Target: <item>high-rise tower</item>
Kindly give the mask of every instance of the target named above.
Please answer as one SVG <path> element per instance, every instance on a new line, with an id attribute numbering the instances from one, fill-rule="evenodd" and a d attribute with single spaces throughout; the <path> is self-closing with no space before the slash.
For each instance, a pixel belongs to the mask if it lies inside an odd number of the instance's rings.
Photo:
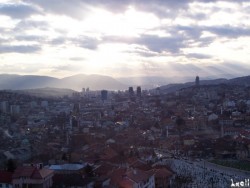
<path id="1" fill-rule="evenodd" d="M 137 93 L 137 97 L 141 97 L 141 87 L 139 85 L 137 88 L 137 92 L 135 93 Z"/>
<path id="2" fill-rule="evenodd" d="M 195 83 L 195 84 L 197 88 L 200 84 L 199 76 L 196 76 Z"/>

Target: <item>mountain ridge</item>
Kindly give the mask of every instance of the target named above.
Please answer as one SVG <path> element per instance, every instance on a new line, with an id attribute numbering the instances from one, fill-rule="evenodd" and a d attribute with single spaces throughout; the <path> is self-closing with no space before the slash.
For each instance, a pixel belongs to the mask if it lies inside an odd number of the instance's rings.
<path id="1" fill-rule="evenodd" d="M 97 90 L 105 89 L 110 90 L 122 90 L 127 88 L 128 86 L 120 82 L 109 76 L 97 75 L 89 75 L 79 74 L 67 77 L 61 78 L 62 79 L 48 76 L 32 75 L 5 74 L 0 74 L 0 88 L 1 90 L 6 89 L 16 90 L 29 89 L 44 88 L 48 87 L 55 88 L 66 88 L 80 91 L 82 88 L 86 88 L 89 87 L 90 89 Z"/>
<path id="2" fill-rule="evenodd" d="M 110 76 L 105 75 L 91 74 L 92 75 L 80 74 L 74 75 L 62 78 L 57 78 L 49 76 L 33 75 L 4 74 L 0 74 L 0 89 L 2 90 L 6 89 L 15 90 L 31 89 L 46 88 L 65 88 L 74 90 L 79 91 L 83 88 L 89 88 L 92 90 L 100 90 L 104 89 L 109 90 L 126 90 L 130 86 L 140 86 L 144 89 L 160 87 L 162 91 L 170 92 L 187 87 L 194 85 L 194 82 L 176 83 L 169 84 L 170 79 L 168 77 L 153 76 L 145 77 L 132 77 L 114 78 Z M 200 80 L 201 85 L 221 84 L 223 83 L 227 84 L 246 85 L 246 86 L 250 85 L 250 76 L 243 76 L 230 79 L 222 78 L 216 79 Z"/>

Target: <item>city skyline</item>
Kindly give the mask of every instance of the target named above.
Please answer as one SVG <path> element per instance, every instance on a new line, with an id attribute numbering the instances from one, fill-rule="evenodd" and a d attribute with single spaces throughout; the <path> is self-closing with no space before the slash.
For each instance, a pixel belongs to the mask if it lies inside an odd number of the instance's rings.
<path id="1" fill-rule="evenodd" d="M 182 0 L 177 2 L 172 0 L 160 1 L 134 1 L 130 0 L 120 1 L 109 0 L 104 3 L 99 0 L 86 1 L 78 0 L 73 1 L 59 0 L 32 0 L 15 1 L 5 0 L 0 3 L 0 29 L 1 33 L 0 40 L 0 74 L 6 73 L 11 74 L 43 75 L 52 76 L 60 78 L 77 74 L 94 74 L 109 75 L 114 77 L 137 76 L 175 76 L 179 75 L 188 76 L 194 75 L 216 77 L 230 76 L 234 77 L 247 75 L 250 70 L 249 60 L 250 40 L 249 22 L 250 14 L 250 4 L 247 0 L 233 1 L 212 1 L 196 0 L 188 1 Z"/>

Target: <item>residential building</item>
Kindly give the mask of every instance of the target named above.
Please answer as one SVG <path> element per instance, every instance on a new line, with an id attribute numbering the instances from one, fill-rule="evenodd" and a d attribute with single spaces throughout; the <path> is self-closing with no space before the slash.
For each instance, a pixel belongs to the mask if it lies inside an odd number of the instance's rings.
<path id="1" fill-rule="evenodd" d="M 15 171 L 12 177 L 12 183 L 15 188 L 25 187 L 48 188 L 52 186 L 52 178 L 54 174 L 54 171 L 49 169 L 44 168 L 40 168 L 42 169 L 32 166 L 19 166 Z"/>

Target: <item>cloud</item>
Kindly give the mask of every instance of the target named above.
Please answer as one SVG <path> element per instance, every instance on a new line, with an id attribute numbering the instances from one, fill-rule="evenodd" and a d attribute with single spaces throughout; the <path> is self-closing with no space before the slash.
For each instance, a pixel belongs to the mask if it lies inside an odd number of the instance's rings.
<path id="1" fill-rule="evenodd" d="M 11 46 L 7 45 L 1 45 L 0 48 L 0 54 L 5 53 L 34 53 L 39 51 L 42 49 L 37 45 L 15 45 Z"/>
<path id="2" fill-rule="evenodd" d="M 135 74 L 141 71 L 136 69 L 141 66 L 154 74 L 167 70 L 175 72 L 189 73 L 193 74 L 202 70 L 213 73 L 210 69 L 206 69 L 200 63 L 209 63 L 213 65 L 227 58 L 240 59 L 244 62 L 248 62 L 249 57 L 247 53 L 249 47 L 250 33 L 247 22 L 249 15 L 246 8 L 242 10 L 242 3 L 250 0 L 229 1 L 209 0 L 156 0 L 152 1 L 136 0 L 42 0 L 22 0 L 15 4 L 0 4 L 0 14 L 9 16 L 0 16 L 0 33 L 0 53 L 1 57 L 14 62 L 11 54 L 1 55 L 5 53 L 26 53 L 27 55 L 21 55 L 22 62 L 37 60 L 30 58 L 29 53 L 35 53 L 41 50 L 37 57 L 44 56 L 40 60 L 50 58 L 52 52 L 55 63 L 60 62 L 62 66 L 48 67 L 56 71 L 78 71 L 82 65 L 74 69 L 67 63 L 80 64 L 84 61 L 92 63 L 93 55 L 98 56 L 107 45 L 99 46 L 106 43 L 113 55 L 108 65 L 117 67 L 121 74 L 126 74 L 126 65 L 115 62 L 115 57 L 122 57 L 120 61 L 128 61 L 134 65 L 133 69 Z M 84 50 L 78 48 L 92 50 L 84 59 L 80 53 Z M 223 68 L 228 71 L 238 68 L 227 65 Z M 142 19 L 133 19 L 135 15 L 142 15 Z M 153 17 L 152 22 L 143 15 L 148 15 Z M 113 45 L 121 47 L 112 51 Z M 216 42 L 223 37 L 224 43 Z M 137 20 L 148 23 L 140 25 Z M 235 49 L 235 54 L 226 53 L 231 51 Z M 119 22 L 125 23 L 118 28 Z M 220 51 L 215 48 L 219 47 L 224 49 Z M 246 38 L 240 40 L 241 35 Z M 227 22 L 222 20 L 228 17 Z M 62 58 L 61 53 L 67 57 Z M 87 71 L 93 71 L 89 67 Z M 238 51 L 240 46 L 242 50 Z"/>
<path id="3" fill-rule="evenodd" d="M 231 38 L 236 38 L 242 36 L 250 36 L 250 32 L 249 28 L 234 27 L 230 26 L 218 26 L 214 27 L 208 27 L 204 28 L 204 30 L 209 31 L 217 35 L 222 36 L 228 37 Z"/>
<path id="4" fill-rule="evenodd" d="M 28 17 L 32 15 L 33 14 L 40 14 L 40 13 L 37 9 L 32 6 L 26 4 L 22 4 L 18 3 L 20 4 L 0 4 L 0 14 L 10 16 L 11 18 L 18 19 L 23 19 Z"/>
<path id="5" fill-rule="evenodd" d="M 76 0 L 72 1 L 66 0 L 24 0 L 25 2 L 36 5 L 43 9 L 45 11 L 50 12 L 54 14 L 65 15 L 79 19 L 84 17 L 92 8 L 102 8 L 110 11 L 114 13 L 122 13 L 126 11 L 130 6 L 132 6 L 141 11 L 154 13 L 156 15 L 160 17 L 173 17 L 177 14 L 178 10 L 186 7 L 192 1 L 182 0 L 161 0 L 147 1 L 146 3 L 142 0 L 104 0 L 106 1 L 100 0 Z"/>
<path id="6" fill-rule="evenodd" d="M 153 52 L 149 50 L 144 47 L 136 45 L 134 48 L 130 48 L 130 50 L 126 51 L 126 52 L 130 54 L 134 54 L 144 57 L 154 57 L 159 56 L 159 53 L 155 52 Z"/>
<path id="7" fill-rule="evenodd" d="M 157 35 L 153 35 L 145 34 L 138 37 L 122 37 L 112 36 L 104 37 L 102 40 L 103 43 L 107 42 L 112 43 L 124 43 L 132 45 L 133 44 L 140 46 L 141 49 L 143 49 L 143 46 L 147 48 L 147 54 L 144 55 L 149 55 L 149 53 L 160 53 L 165 51 L 173 53 L 178 53 L 182 47 L 185 47 L 185 41 L 184 43 L 185 38 L 182 37 L 177 35 L 173 37 L 161 37 Z M 144 52 L 141 53 L 145 53 L 145 49 L 144 47 Z"/>
<path id="8" fill-rule="evenodd" d="M 69 60 L 74 61 L 81 61 L 85 60 L 85 58 L 79 57 L 73 57 L 69 58 Z"/>
<path id="9" fill-rule="evenodd" d="M 183 31 L 185 36 L 185 37 L 195 39 L 200 37 L 202 31 L 202 27 L 196 26 L 186 26 L 176 25 L 178 26 L 174 26 L 170 29 L 170 33 L 171 31 L 172 35 L 176 35 L 179 31 Z"/>
<path id="10" fill-rule="evenodd" d="M 44 12 L 49 12 L 53 14 L 63 15 L 67 15 L 67 16 L 79 19 L 82 19 L 87 12 L 89 12 L 89 8 L 87 4 L 84 3 L 84 1 L 78 0 L 71 1 L 67 0 L 24 0 L 25 2 L 38 6 L 43 9 Z"/>
<path id="11" fill-rule="evenodd" d="M 167 51 L 173 53 L 177 53 L 179 52 L 181 48 L 185 46 L 183 40 L 183 38 L 177 36 L 175 37 L 160 37 L 156 35 L 142 35 L 136 42 L 139 44 L 144 45 L 149 49 L 154 52 L 160 52 Z"/>
<path id="12" fill-rule="evenodd" d="M 93 50 L 97 49 L 97 48 L 100 43 L 101 42 L 97 39 L 92 37 L 85 36 L 81 36 L 77 38 L 70 39 L 72 43 L 78 46 L 79 47 L 91 50 Z"/>
<path id="13" fill-rule="evenodd" d="M 199 59 L 208 59 L 213 58 L 211 57 L 213 56 L 204 54 L 198 53 L 190 53 L 186 55 L 187 57 Z"/>
<path id="14" fill-rule="evenodd" d="M 30 20 L 24 19 L 26 20 L 22 20 L 17 23 L 14 29 L 14 31 L 19 32 L 23 32 L 21 31 L 32 29 L 47 30 L 50 28 L 49 23 L 45 21 L 40 21 L 32 20 L 28 19 Z"/>
<path id="15" fill-rule="evenodd" d="M 19 41 L 30 41 L 39 42 L 43 42 L 45 39 L 45 37 L 36 35 L 19 35 L 15 36 L 15 39 Z"/>
<path id="16" fill-rule="evenodd" d="M 63 37 L 57 37 L 59 38 L 52 39 L 50 42 L 50 44 L 55 45 L 60 45 L 65 43 L 66 41 L 67 40 Z"/>
<path id="17" fill-rule="evenodd" d="M 192 63 L 185 64 L 177 63 L 171 63 L 170 65 L 172 69 L 173 70 L 179 72 L 179 73 L 188 75 L 189 74 L 193 74 L 198 72 L 201 71 L 201 68 L 196 65 L 195 65 Z"/>
<path id="18" fill-rule="evenodd" d="M 66 65 L 61 65 L 53 66 L 51 70 L 51 72 L 59 72 L 63 71 L 70 72 L 79 72 L 77 71 L 81 70 L 82 67 L 78 66 L 80 65 L 70 64 L 64 64 Z"/>

